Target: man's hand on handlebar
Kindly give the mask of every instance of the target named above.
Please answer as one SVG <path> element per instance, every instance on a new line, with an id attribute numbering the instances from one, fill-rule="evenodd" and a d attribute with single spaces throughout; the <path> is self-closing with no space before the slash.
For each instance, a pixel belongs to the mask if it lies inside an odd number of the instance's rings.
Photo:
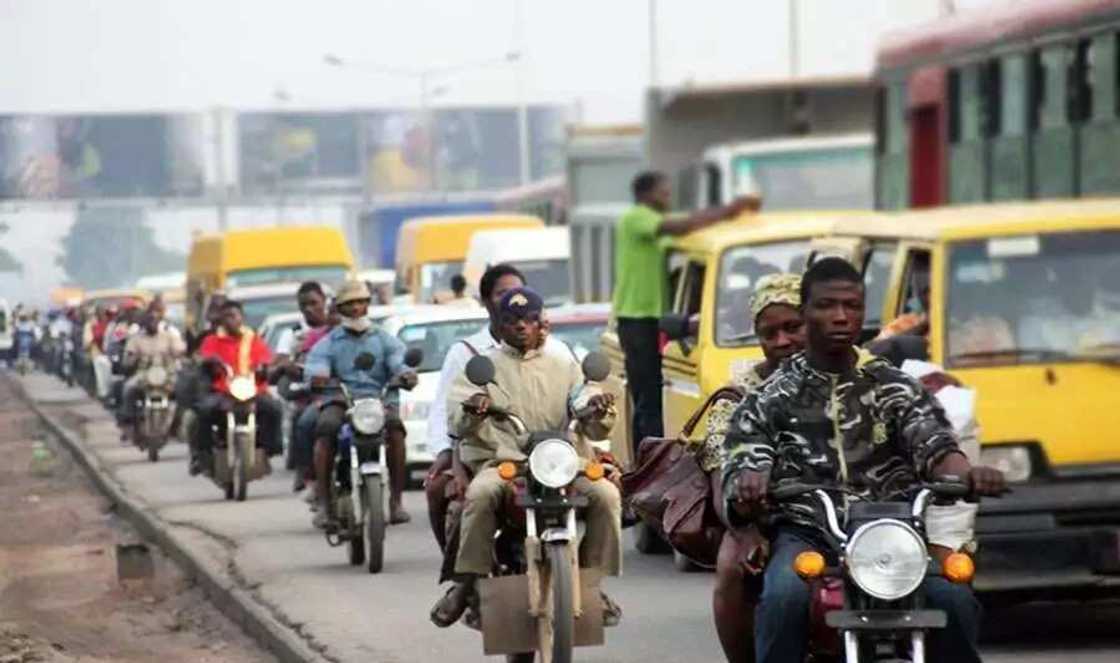
<path id="1" fill-rule="evenodd" d="M 997 497 L 1008 491 L 1005 475 L 999 470 L 985 466 L 973 466 L 968 474 L 968 481 L 973 493 L 978 496 L 990 496 Z"/>
<path id="2" fill-rule="evenodd" d="M 490 397 L 486 394 L 482 393 L 476 393 L 469 398 L 463 405 L 464 409 L 469 413 L 475 416 L 482 417 L 487 414 L 492 404 Z"/>
<path id="3" fill-rule="evenodd" d="M 735 495 L 737 500 L 746 507 L 759 507 L 766 498 L 770 481 L 770 471 L 759 471 L 741 470 L 735 480 Z"/>
<path id="4" fill-rule="evenodd" d="M 615 398 L 613 394 L 606 393 L 604 394 L 597 394 L 589 398 L 586 409 L 589 416 L 603 417 L 609 413 L 615 402 Z"/>
<path id="5" fill-rule="evenodd" d="M 398 380 L 402 389 L 407 390 L 411 390 L 418 385 L 418 377 L 415 371 L 410 370 L 400 374 Z"/>

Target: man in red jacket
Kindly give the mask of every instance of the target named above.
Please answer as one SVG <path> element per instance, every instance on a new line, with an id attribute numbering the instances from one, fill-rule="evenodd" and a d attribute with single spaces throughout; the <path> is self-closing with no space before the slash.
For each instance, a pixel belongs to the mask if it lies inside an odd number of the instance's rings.
<path id="1" fill-rule="evenodd" d="M 267 394 L 267 381 L 264 372 L 271 361 L 272 355 L 266 344 L 249 328 L 243 325 L 243 312 L 240 303 L 230 300 L 221 306 L 220 326 L 217 332 L 206 337 L 199 349 L 204 371 L 208 372 L 211 379 L 210 391 L 197 406 L 199 421 L 190 470 L 193 476 L 209 468 L 212 443 L 211 427 L 221 424 L 231 404 L 229 392 L 230 369 L 233 376 L 254 375 L 257 385 L 256 412 L 258 446 L 266 450 L 268 456 L 278 455 L 283 451 L 280 437 L 282 413 L 281 404 Z"/>

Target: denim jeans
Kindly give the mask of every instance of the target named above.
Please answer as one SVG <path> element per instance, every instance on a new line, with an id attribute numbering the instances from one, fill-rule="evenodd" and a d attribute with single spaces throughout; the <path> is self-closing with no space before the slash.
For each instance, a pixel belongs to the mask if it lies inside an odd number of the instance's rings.
<path id="1" fill-rule="evenodd" d="M 770 561 L 764 575 L 764 586 L 756 613 L 756 658 L 759 663 L 804 663 L 809 628 L 809 612 L 810 592 L 808 586 L 793 570 L 792 565 L 797 555 L 803 551 L 823 548 L 815 543 L 810 533 L 792 528 L 779 530 L 772 543 Z M 927 608 L 945 610 L 948 620 L 946 628 L 930 631 L 926 640 L 927 660 L 960 663 L 980 663 L 978 647 L 980 608 L 969 587 L 951 583 L 941 577 L 930 577 L 925 580 L 919 591 L 925 591 Z"/>

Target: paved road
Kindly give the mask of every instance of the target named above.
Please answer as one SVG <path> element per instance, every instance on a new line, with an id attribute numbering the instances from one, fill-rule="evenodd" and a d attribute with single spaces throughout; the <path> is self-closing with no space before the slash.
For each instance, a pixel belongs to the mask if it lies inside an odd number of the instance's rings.
<path id="1" fill-rule="evenodd" d="M 429 624 L 427 612 L 439 593 L 434 581 L 439 557 L 424 520 L 422 493 L 410 492 L 405 501 L 414 518 L 411 524 L 390 528 L 384 573 L 374 577 L 347 565 L 343 548 L 329 548 L 321 535 L 312 530 L 306 508 L 291 495 L 289 474 L 282 472 L 250 485 L 250 499 L 244 503 L 226 502 L 216 486 L 207 480 L 186 476 L 186 446 L 176 444 L 166 448 L 159 463 L 151 464 L 134 447 L 120 445 L 111 421 L 100 407 L 44 375 L 25 377 L 27 392 L 73 425 L 77 417 L 84 419 L 87 446 L 104 460 L 126 490 L 149 504 L 192 548 L 225 566 L 279 617 L 336 661 L 389 662 L 438 661 L 448 663 L 482 660 L 480 636 L 461 625 L 443 631 Z M 624 606 L 623 624 L 609 631 L 607 647 L 581 650 L 578 660 L 590 663 L 620 663 L 660 661 L 718 662 L 722 660 L 709 615 L 711 575 L 675 573 L 668 557 L 647 557 L 628 549 L 624 577 L 610 580 L 606 588 Z M 1120 603 L 1091 605 L 1031 606 L 998 616 L 987 629 L 999 638 L 985 644 L 986 661 L 1014 663 L 1072 661 L 1112 663 L 1120 659 Z"/>

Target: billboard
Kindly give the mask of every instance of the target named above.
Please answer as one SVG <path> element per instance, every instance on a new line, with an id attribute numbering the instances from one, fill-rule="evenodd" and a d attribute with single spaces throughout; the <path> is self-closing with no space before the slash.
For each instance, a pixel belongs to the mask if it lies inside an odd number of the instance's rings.
<path id="1" fill-rule="evenodd" d="M 351 112 L 278 113 L 255 112 L 239 114 L 238 121 L 240 166 L 239 181 L 241 193 L 252 194 L 293 192 L 358 193 L 361 189 L 360 144 L 360 114 Z"/>
<path id="2" fill-rule="evenodd" d="M 203 193 L 202 124 L 200 118 L 186 115 L 0 115 L 0 198 L 19 199 L 60 199 L 196 196 Z"/>
<path id="3" fill-rule="evenodd" d="M 309 113 L 242 113 L 238 118 L 240 161 L 240 190 L 246 194 L 323 193 L 368 193 L 372 195 L 499 190 L 520 184 L 519 117 L 517 107 L 443 107 L 427 112 L 416 109 L 387 109 Z M 527 109 L 532 179 L 563 173 L 565 109 L 553 106 L 534 106 Z"/>

